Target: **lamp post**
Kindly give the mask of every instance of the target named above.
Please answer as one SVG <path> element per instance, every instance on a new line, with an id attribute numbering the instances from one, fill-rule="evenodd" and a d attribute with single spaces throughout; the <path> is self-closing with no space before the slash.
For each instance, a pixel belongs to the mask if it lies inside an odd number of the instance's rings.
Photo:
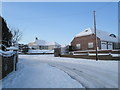
<path id="1" fill-rule="evenodd" d="M 95 43 L 96 55 L 96 62 L 98 59 L 98 53 L 97 49 L 98 45 L 97 41 L 96 28 L 96 11 L 93 11 L 94 15 L 94 26 L 95 38 Z"/>

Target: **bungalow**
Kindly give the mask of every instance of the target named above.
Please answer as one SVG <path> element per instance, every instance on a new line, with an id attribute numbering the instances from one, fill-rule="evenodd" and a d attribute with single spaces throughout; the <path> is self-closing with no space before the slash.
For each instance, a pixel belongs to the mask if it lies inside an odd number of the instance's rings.
<path id="1" fill-rule="evenodd" d="M 56 42 L 47 42 L 44 40 L 40 40 L 36 38 L 37 39 L 33 42 L 28 43 L 29 48 L 37 50 L 54 50 L 54 48 L 60 48 L 62 46 Z"/>
<path id="2" fill-rule="evenodd" d="M 71 41 L 71 45 L 74 51 L 75 50 L 95 50 L 95 36 L 94 29 L 90 28 L 88 28 L 86 29 L 75 36 L 73 40 Z M 111 50 L 116 49 L 120 49 L 120 37 L 119 37 L 112 33 L 104 32 L 106 31 L 96 30 L 97 40 L 98 47 L 96 47 L 100 50 L 106 49 Z"/>

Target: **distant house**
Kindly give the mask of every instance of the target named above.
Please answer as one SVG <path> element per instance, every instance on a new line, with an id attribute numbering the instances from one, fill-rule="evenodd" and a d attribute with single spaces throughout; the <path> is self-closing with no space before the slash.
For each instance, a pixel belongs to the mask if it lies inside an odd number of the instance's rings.
<path id="1" fill-rule="evenodd" d="M 56 42 L 48 42 L 44 40 L 41 40 L 37 39 L 33 42 L 28 43 L 29 48 L 37 50 L 54 50 L 54 48 L 60 48 L 62 46 Z"/>
<path id="2" fill-rule="evenodd" d="M 74 50 L 95 50 L 95 36 L 94 29 L 90 28 L 88 28 L 86 29 L 75 36 L 71 42 L 71 46 L 72 46 Z M 111 50 L 116 49 L 120 49 L 120 43 L 118 39 L 120 39 L 119 37 L 112 33 L 105 32 L 105 31 L 98 30 L 96 31 L 97 35 L 98 49 L 103 50 L 104 48 L 104 50 L 106 49 Z"/>

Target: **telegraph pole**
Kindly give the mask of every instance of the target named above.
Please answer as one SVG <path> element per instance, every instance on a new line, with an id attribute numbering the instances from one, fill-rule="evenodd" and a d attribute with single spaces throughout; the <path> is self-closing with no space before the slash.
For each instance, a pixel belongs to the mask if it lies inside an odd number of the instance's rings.
<path id="1" fill-rule="evenodd" d="M 94 27 L 95 39 L 95 43 L 96 55 L 96 62 L 98 59 L 98 53 L 97 49 L 98 45 L 97 41 L 96 28 L 96 11 L 93 11 L 94 15 Z"/>

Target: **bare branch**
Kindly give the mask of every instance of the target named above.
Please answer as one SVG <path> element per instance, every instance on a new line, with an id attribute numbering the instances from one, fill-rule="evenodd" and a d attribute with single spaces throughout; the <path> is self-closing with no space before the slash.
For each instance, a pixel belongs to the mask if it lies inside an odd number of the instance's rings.
<path id="1" fill-rule="evenodd" d="M 13 44 L 16 43 L 21 40 L 22 36 L 22 32 L 18 29 L 14 28 L 11 28 L 12 34 L 13 34 L 12 38 L 12 42 Z"/>

